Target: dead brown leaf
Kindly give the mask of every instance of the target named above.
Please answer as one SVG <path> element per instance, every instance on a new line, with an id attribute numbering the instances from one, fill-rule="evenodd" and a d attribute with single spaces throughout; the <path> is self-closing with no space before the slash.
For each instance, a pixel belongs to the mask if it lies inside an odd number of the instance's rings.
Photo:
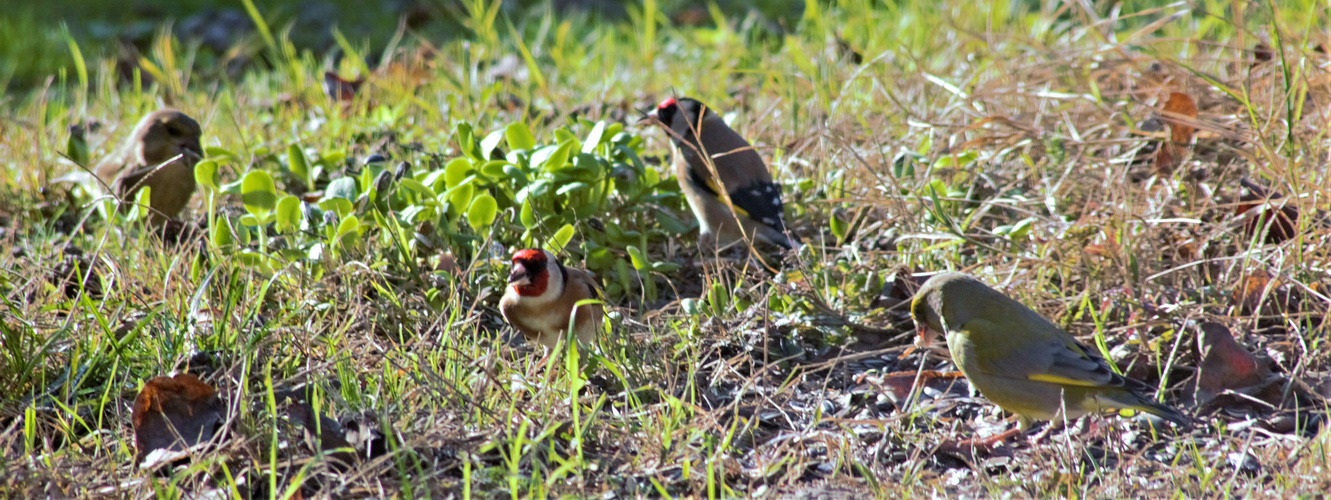
<path id="1" fill-rule="evenodd" d="M 291 404 L 287 411 L 289 417 L 303 426 L 307 432 L 307 437 L 317 443 L 317 449 L 328 453 L 333 468 L 340 471 L 346 471 L 356 460 L 357 456 L 351 444 L 346 438 L 346 432 L 340 423 L 324 414 L 319 413 L 307 402 L 302 402 Z"/>
<path id="2" fill-rule="evenodd" d="M 334 101 L 349 101 L 353 99 L 365 81 L 364 76 L 360 77 L 355 80 L 347 80 L 332 71 L 325 71 L 323 79 L 323 87 L 326 95 Z"/>
<path id="3" fill-rule="evenodd" d="M 1247 274 L 1236 288 L 1233 295 L 1234 305 L 1239 310 L 1240 314 L 1247 315 L 1256 313 L 1263 304 L 1263 299 L 1275 295 L 1280 282 L 1268 272 L 1262 269 L 1256 269 Z"/>
<path id="4" fill-rule="evenodd" d="M 1235 214 L 1242 218 L 1244 237 L 1250 240 L 1260 233 L 1265 244 L 1279 244 L 1294 237 L 1298 226 L 1299 212 L 1295 207 L 1275 200 L 1283 199 L 1283 194 L 1268 189 L 1246 178 L 1241 178 L 1240 182 L 1243 188 L 1239 203 L 1235 209 Z"/>
<path id="5" fill-rule="evenodd" d="M 132 422 L 135 434 L 136 461 L 141 461 L 154 450 L 183 451 L 197 444 L 211 440 L 222 426 L 225 407 L 214 388 L 190 374 L 179 374 L 174 377 L 158 377 L 150 379 L 136 398 L 132 413 Z"/>
<path id="6" fill-rule="evenodd" d="M 1272 373 L 1268 363 L 1262 363 L 1252 354 L 1237 343 L 1228 327 L 1218 322 L 1205 322 L 1198 326 L 1198 347 L 1202 357 L 1197 384 L 1197 389 L 1215 394 L 1228 389 L 1233 390 L 1248 387 L 1262 382 Z"/>
<path id="7" fill-rule="evenodd" d="M 1198 110 L 1193 99 L 1186 94 L 1179 92 L 1171 92 L 1169 98 L 1162 107 L 1161 117 L 1168 125 L 1170 132 L 1170 137 L 1168 141 L 1163 141 L 1157 150 L 1155 162 L 1155 167 L 1157 174 L 1163 176 L 1172 174 L 1182 161 L 1187 151 L 1188 144 L 1196 132 L 1196 128 L 1193 124 L 1197 118 Z"/>

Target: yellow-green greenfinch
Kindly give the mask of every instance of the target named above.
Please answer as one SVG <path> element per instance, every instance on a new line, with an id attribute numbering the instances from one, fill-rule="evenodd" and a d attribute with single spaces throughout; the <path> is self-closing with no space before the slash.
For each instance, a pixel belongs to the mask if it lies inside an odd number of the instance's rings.
<path id="1" fill-rule="evenodd" d="M 151 218 L 156 224 L 175 217 L 188 204 L 196 187 L 194 167 L 203 155 L 200 124 L 185 113 L 172 109 L 162 109 L 144 116 L 137 124 L 120 149 L 97 167 L 96 174 L 113 189 L 120 198 L 132 201 L 141 186 L 150 186 L 149 203 L 153 211 Z"/>
<path id="2" fill-rule="evenodd" d="M 1019 429 L 1028 429 L 1034 420 L 1049 420 L 1061 416 L 1072 418 L 1113 409 L 1144 412 L 1184 426 L 1189 421 L 1175 409 L 1148 399 L 1149 386 L 1116 373 L 1101 356 L 1031 309 L 963 273 L 949 272 L 930 277 L 912 299 L 911 314 L 923 339 L 937 333 L 944 333 L 953 362 L 982 395 L 1006 411 L 1019 415 Z"/>

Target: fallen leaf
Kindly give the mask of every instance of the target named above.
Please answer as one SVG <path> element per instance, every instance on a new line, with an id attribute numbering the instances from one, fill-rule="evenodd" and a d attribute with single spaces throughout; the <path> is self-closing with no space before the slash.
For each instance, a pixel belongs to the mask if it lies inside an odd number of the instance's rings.
<path id="1" fill-rule="evenodd" d="M 345 472 L 356 460 L 357 456 L 352 445 L 346 438 L 346 432 L 341 424 L 336 420 L 324 414 L 317 413 L 309 403 L 302 401 L 288 407 L 287 413 L 290 418 L 303 426 L 311 440 L 317 442 L 319 450 L 328 453 L 332 467 L 336 470 Z"/>
<path id="2" fill-rule="evenodd" d="M 711 20 L 710 12 L 704 6 L 696 6 L 686 7 L 674 13 L 671 17 L 674 24 L 678 26 L 700 26 Z"/>
<path id="3" fill-rule="evenodd" d="M 915 278 L 911 267 L 902 265 L 893 270 L 892 274 L 888 276 L 882 289 L 870 304 L 870 308 L 890 308 L 909 301 L 923 283 Z"/>
<path id="4" fill-rule="evenodd" d="M 1235 208 L 1235 213 L 1242 223 L 1244 237 L 1250 240 L 1260 232 L 1264 244 L 1278 244 L 1295 237 L 1298 225 L 1299 213 L 1296 207 L 1277 201 L 1284 198 L 1283 194 L 1268 189 L 1246 178 L 1241 178 L 1240 183 L 1243 188 L 1239 203 Z"/>
<path id="5" fill-rule="evenodd" d="M 222 426 L 225 407 L 214 388 L 190 374 L 179 374 L 174 377 L 157 377 L 149 380 L 136 398 L 132 413 L 132 423 L 135 433 L 136 461 L 141 462 L 153 451 L 158 450 L 183 452 L 200 443 L 210 441 Z"/>
<path id="6" fill-rule="evenodd" d="M 349 101 L 353 99 L 360 88 L 364 84 L 365 80 L 363 76 L 354 80 L 347 80 L 332 71 L 327 71 L 324 73 L 323 86 L 326 96 L 335 101 Z"/>
<path id="7" fill-rule="evenodd" d="M 959 440 L 948 439 L 938 445 L 938 451 L 955 455 L 963 459 L 979 455 L 988 455 L 994 453 L 999 446 L 1021 435 L 1022 431 L 1016 427 L 991 436 Z"/>
<path id="8" fill-rule="evenodd" d="M 1239 345 L 1228 328 L 1224 325 L 1216 322 L 1205 322 L 1198 326 L 1198 344 L 1202 357 L 1197 385 L 1198 389 L 1215 393 L 1228 389 L 1236 389 L 1260 383 L 1270 371 L 1269 366 L 1262 366 L 1255 356 Z"/>
<path id="9" fill-rule="evenodd" d="M 855 65 L 859 65 L 863 63 L 863 55 L 858 51 L 846 40 L 839 35 L 835 35 L 835 47 L 837 56 L 842 59 L 850 62 Z"/>
<path id="10" fill-rule="evenodd" d="M 1202 360 L 1198 368 L 1195 387 L 1195 398 L 1199 405 L 1211 402 L 1223 393 L 1230 392 L 1251 396 L 1272 405 L 1278 404 L 1282 396 L 1279 387 L 1280 376 L 1272 370 L 1270 360 L 1259 359 L 1236 341 L 1229 328 L 1219 322 L 1207 321 L 1197 326 L 1197 341 L 1198 351 Z"/>
<path id="11" fill-rule="evenodd" d="M 1178 167 L 1186 153 L 1188 145 L 1196 131 L 1196 127 L 1192 124 L 1196 119 L 1198 111 L 1193 99 L 1186 94 L 1178 92 L 1172 92 L 1162 108 L 1161 118 L 1167 123 L 1170 131 L 1169 141 L 1163 141 L 1157 150 L 1155 162 L 1155 169 L 1158 175 L 1170 175 Z"/>
<path id="12" fill-rule="evenodd" d="M 1271 47 L 1264 43 L 1258 43 L 1253 47 L 1254 62 L 1250 65 L 1253 67 L 1257 66 L 1263 63 L 1271 61 L 1273 58 L 1273 51 Z"/>
<path id="13" fill-rule="evenodd" d="M 1247 315 L 1256 314 L 1264 303 L 1264 299 L 1275 298 L 1279 304 L 1288 302 L 1277 296 L 1278 292 L 1277 288 L 1280 284 L 1279 280 L 1263 269 L 1256 269 L 1245 276 L 1234 291 L 1233 298 L 1234 305 L 1241 315 Z"/>

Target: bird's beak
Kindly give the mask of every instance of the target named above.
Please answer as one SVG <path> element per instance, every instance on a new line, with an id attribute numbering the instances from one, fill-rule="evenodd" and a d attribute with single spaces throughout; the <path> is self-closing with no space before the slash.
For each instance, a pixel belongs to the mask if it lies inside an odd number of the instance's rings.
<path id="1" fill-rule="evenodd" d="M 654 109 L 649 111 L 643 112 L 643 116 L 635 124 L 641 125 L 646 123 L 650 123 L 655 124 L 660 122 L 659 116 L 657 110 Z"/>
<path id="2" fill-rule="evenodd" d="M 203 159 L 203 150 L 199 141 L 188 141 L 181 145 L 181 151 L 184 158 L 188 160 L 197 161 Z"/>
<path id="3" fill-rule="evenodd" d="M 925 325 L 921 325 L 917 327 L 917 337 L 914 343 L 915 346 L 920 349 L 927 349 L 935 344 L 939 334 Z"/>
<path id="4" fill-rule="evenodd" d="M 527 278 L 527 271 L 521 262 L 514 262 L 512 270 L 508 279 L 508 283 L 513 283 L 521 281 Z"/>

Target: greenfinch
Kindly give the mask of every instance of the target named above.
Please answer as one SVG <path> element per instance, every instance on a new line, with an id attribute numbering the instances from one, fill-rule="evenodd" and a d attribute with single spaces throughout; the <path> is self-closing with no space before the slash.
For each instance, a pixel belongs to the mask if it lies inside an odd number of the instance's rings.
<path id="1" fill-rule="evenodd" d="M 1139 411 L 1185 426 L 1189 421 L 1176 409 L 1153 401 L 1144 395 L 1152 392 L 1148 385 L 1116 373 L 1101 356 L 1031 309 L 963 273 L 949 272 L 932 276 L 914 296 L 911 303 L 911 315 L 922 338 L 943 333 L 954 363 L 980 393 L 1003 409 L 1018 416 L 1020 430 L 1027 430 L 1035 420 L 1050 420 L 1060 416 L 1072 418 L 1113 409 Z"/>
<path id="2" fill-rule="evenodd" d="M 120 198 L 132 201 L 141 186 L 150 186 L 149 203 L 153 211 L 151 220 L 158 223 L 177 216 L 190 200 L 196 188 L 194 168 L 203 154 L 201 143 L 201 128 L 198 122 L 184 113 L 173 109 L 162 109 L 148 114 L 141 119 L 119 149 L 96 168 L 96 174 L 113 189 Z"/>

